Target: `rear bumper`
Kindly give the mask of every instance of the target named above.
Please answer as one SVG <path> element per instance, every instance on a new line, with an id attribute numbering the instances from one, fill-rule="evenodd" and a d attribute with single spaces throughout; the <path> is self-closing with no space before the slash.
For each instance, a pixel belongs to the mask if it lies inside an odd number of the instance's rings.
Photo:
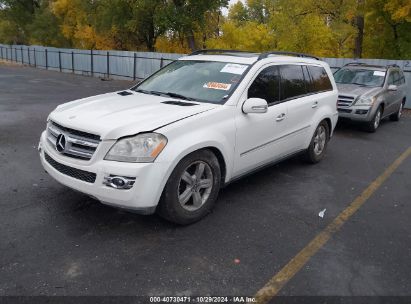
<path id="1" fill-rule="evenodd" d="M 91 196 L 96 199 L 105 204 L 145 214 L 154 213 L 166 181 L 169 163 L 129 163 L 101 160 L 97 160 L 90 163 L 86 161 L 81 165 L 74 159 L 71 161 L 52 148 L 45 138 L 45 131 L 40 138 L 39 147 L 39 152 L 42 165 L 49 175 L 61 184 Z M 104 184 L 105 178 L 109 175 L 135 178 L 135 182 L 131 189 L 115 189 Z M 81 179 L 81 175 L 82 171 L 95 177 L 94 183 L 88 178 Z M 46 158 L 46 152 L 49 157 L 48 161 Z M 80 175 L 76 174 L 80 171 Z"/>

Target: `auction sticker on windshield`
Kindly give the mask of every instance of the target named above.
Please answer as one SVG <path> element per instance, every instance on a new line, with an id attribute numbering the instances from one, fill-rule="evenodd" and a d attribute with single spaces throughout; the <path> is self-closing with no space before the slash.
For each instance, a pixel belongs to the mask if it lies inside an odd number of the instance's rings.
<path id="1" fill-rule="evenodd" d="M 373 75 L 376 76 L 380 76 L 384 77 L 385 76 L 385 72 L 381 71 L 374 71 Z"/>
<path id="2" fill-rule="evenodd" d="M 227 91 L 231 88 L 231 84 L 215 82 L 208 82 L 203 85 L 204 88 L 220 90 L 224 90 Z"/>
<path id="3" fill-rule="evenodd" d="M 238 64 L 234 64 L 228 63 L 230 64 L 227 64 L 222 68 L 220 72 L 224 73 L 228 73 L 242 75 L 247 68 L 249 66 L 245 65 Z"/>

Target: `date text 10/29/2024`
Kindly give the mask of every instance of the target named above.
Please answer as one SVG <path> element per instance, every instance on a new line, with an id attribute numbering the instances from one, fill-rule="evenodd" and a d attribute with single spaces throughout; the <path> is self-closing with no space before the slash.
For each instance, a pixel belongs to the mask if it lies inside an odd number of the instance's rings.
<path id="1" fill-rule="evenodd" d="M 240 296 L 195 296 L 151 296 L 150 299 L 150 303 L 256 303 L 256 299 L 254 297 Z"/>

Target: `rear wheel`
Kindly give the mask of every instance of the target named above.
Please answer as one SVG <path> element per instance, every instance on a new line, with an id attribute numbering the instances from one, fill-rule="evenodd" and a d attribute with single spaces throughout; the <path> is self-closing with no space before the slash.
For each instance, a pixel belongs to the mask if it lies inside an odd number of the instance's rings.
<path id="1" fill-rule="evenodd" d="M 309 148 L 305 151 L 305 160 L 311 163 L 317 163 L 322 160 L 325 154 L 329 139 L 329 127 L 326 121 L 322 121 L 317 127 L 312 138 Z"/>
<path id="2" fill-rule="evenodd" d="M 398 111 L 395 113 L 391 115 L 390 116 L 390 120 L 395 121 L 399 121 L 401 117 L 404 105 L 405 102 L 402 102 Z"/>
<path id="3" fill-rule="evenodd" d="M 210 150 L 201 150 L 190 154 L 180 161 L 171 175 L 166 185 L 158 208 L 158 212 L 161 216 L 170 221 L 179 224 L 186 225 L 198 221 L 210 212 L 217 198 L 220 187 L 221 179 L 221 173 L 219 163 L 215 155 Z"/>
<path id="4" fill-rule="evenodd" d="M 372 120 L 366 124 L 366 130 L 371 133 L 375 133 L 378 128 L 380 124 L 382 116 L 383 111 L 381 106 L 380 106 L 374 115 Z"/>

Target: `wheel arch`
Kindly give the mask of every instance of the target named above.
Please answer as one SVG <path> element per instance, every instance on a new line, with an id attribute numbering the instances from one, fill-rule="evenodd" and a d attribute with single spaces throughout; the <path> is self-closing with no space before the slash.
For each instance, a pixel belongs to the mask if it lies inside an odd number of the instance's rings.
<path id="1" fill-rule="evenodd" d="M 222 186 L 224 184 L 226 180 L 227 170 L 227 164 L 223 154 L 222 153 L 217 147 L 210 146 L 206 147 L 199 150 L 205 149 L 206 150 L 210 150 L 216 157 L 219 163 L 221 172 L 221 182 Z"/>
<path id="2" fill-rule="evenodd" d="M 326 118 L 324 118 L 321 122 L 320 120 L 320 124 L 323 120 L 324 121 L 327 123 L 328 129 L 328 136 L 331 137 L 332 133 L 332 123 L 330 118 L 328 117 Z"/>

